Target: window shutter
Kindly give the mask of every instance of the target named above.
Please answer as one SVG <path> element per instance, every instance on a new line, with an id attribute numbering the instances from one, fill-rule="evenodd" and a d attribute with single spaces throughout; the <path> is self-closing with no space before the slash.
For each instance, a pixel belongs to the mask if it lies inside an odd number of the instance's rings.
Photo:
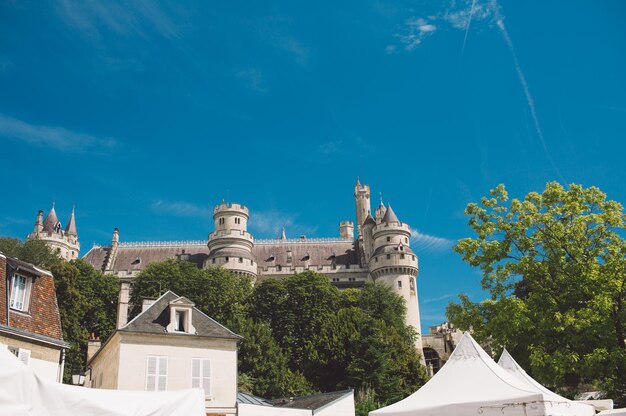
<path id="1" fill-rule="evenodd" d="M 203 388 L 205 391 L 205 395 L 210 395 L 211 391 L 210 386 L 210 361 L 211 360 L 205 359 L 203 360 L 202 361 L 202 382 Z"/>
<path id="2" fill-rule="evenodd" d="M 166 390 L 167 380 L 167 357 L 159 357 L 159 361 L 158 382 L 158 386 L 157 390 L 160 391 L 164 391 Z"/>
<path id="3" fill-rule="evenodd" d="M 146 391 L 156 391 L 156 384 L 157 362 L 157 357 L 149 356 L 147 358 L 147 368 L 146 375 L 147 373 L 146 384 Z"/>
<path id="4" fill-rule="evenodd" d="M 18 357 L 21 362 L 25 365 L 28 366 L 31 353 L 31 351 L 27 349 L 20 348 L 18 352 Z"/>
<path id="5" fill-rule="evenodd" d="M 199 388 L 200 386 L 200 370 L 201 360 L 199 359 L 194 358 L 193 360 L 192 358 L 192 388 Z"/>
<path id="6" fill-rule="evenodd" d="M 192 358 L 192 388 L 202 388 L 205 392 L 206 396 L 210 395 L 210 359 Z"/>

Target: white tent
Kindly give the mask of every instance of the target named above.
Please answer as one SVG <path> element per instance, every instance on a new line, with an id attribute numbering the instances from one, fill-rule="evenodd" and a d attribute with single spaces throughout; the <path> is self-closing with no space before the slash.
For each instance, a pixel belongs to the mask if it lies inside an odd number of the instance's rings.
<path id="1" fill-rule="evenodd" d="M 554 415 L 543 394 L 532 389 L 498 365 L 488 355 L 473 339 L 469 334 L 465 333 L 447 362 L 429 381 L 416 392 L 404 399 L 387 407 L 370 412 L 370 416 L 473 416 L 477 415 L 522 416 L 541 416 Z"/>
<path id="2" fill-rule="evenodd" d="M 526 373 L 513 358 L 505 348 L 498 362 L 499 365 L 525 384 L 530 389 L 543 394 L 546 404 L 551 407 L 551 414 L 564 415 L 587 416 L 591 416 L 595 415 L 595 410 L 593 406 L 572 401 L 557 394 L 549 390 L 535 380 Z"/>
<path id="3" fill-rule="evenodd" d="M 0 348 L 0 414 L 16 416 L 125 416 L 205 416 L 204 393 L 199 389 L 193 389 L 169 392 L 155 392 L 100 390 L 61 384 L 41 379 L 29 368 L 21 363 L 5 348 Z"/>

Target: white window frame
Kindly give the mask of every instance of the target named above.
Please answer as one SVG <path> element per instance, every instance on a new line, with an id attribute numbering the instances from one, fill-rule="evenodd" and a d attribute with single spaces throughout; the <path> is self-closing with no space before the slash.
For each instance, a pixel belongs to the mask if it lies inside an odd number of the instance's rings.
<path id="1" fill-rule="evenodd" d="M 208 358 L 192 358 L 191 379 L 192 384 L 192 388 L 201 388 L 205 391 L 205 396 L 211 396 L 211 360 Z"/>
<path id="2" fill-rule="evenodd" d="M 146 378 L 145 391 L 167 391 L 168 360 L 168 356 L 154 356 L 148 355 L 146 359 Z M 150 364 L 151 360 L 154 360 L 154 372 L 150 372 Z M 152 377 L 154 385 L 150 389 L 150 383 Z"/>
<path id="3" fill-rule="evenodd" d="M 24 312 L 28 312 L 29 308 L 30 295 L 32 283 L 32 278 L 27 277 L 16 273 L 14 273 L 11 280 L 10 307 L 12 309 Z M 20 280 L 23 281 L 24 285 L 23 290 L 16 286 Z M 21 294 L 21 300 L 17 297 Z"/>

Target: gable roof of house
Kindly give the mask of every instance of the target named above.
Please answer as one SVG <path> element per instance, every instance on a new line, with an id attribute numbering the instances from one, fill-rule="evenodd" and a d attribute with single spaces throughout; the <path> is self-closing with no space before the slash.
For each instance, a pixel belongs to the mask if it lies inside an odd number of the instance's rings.
<path id="1" fill-rule="evenodd" d="M 169 306 L 171 302 L 181 299 L 187 299 L 181 297 L 172 291 L 168 291 L 160 297 L 144 311 L 138 315 L 126 325 L 117 330 L 121 332 L 134 332 L 158 334 L 166 334 L 174 336 L 189 336 L 189 334 L 179 333 L 167 333 L 166 328 L 170 322 L 170 315 Z M 242 339 L 242 337 L 236 334 L 206 315 L 196 308 L 192 306 L 192 323 L 196 330 L 195 335 L 214 338 L 235 339 Z"/>
<path id="2" fill-rule="evenodd" d="M 287 398 L 272 400 L 272 404 L 277 407 L 300 409 L 305 409 L 316 410 L 326 406 L 348 395 L 353 394 L 353 391 L 351 389 L 339 391 L 319 394 L 299 397 Z"/>

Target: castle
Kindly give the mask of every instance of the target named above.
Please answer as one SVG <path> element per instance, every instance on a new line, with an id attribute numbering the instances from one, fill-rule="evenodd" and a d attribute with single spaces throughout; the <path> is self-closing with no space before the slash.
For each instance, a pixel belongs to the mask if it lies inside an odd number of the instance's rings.
<path id="1" fill-rule="evenodd" d="M 111 246 L 95 246 L 84 256 L 85 260 L 101 271 L 118 276 L 121 285 L 118 326 L 126 323 L 131 280 L 145 267 L 152 262 L 175 258 L 193 262 L 202 268 L 221 266 L 237 274 L 249 276 L 253 282 L 261 282 L 268 278 L 278 278 L 309 270 L 326 275 L 335 286 L 341 289 L 362 287 L 366 281 L 381 281 L 406 300 L 407 312 L 406 321 L 421 335 L 416 279 L 418 274 L 418 257 L 410 248 L 411 231 L 409 225 L 400 221 L 390 205 L 381 204 L 372 212 L 370 202 L 370 187 L 357 181 L 354 190 L 356 209 L 356 235 L 353 221 L 342 221 L 339 225 L 339 238 L 308 238 L 304 235 L 294 239 L 286 238 L 285 232 L 277 239 L 255 240 L 247 228 L 250 215 L 247 206 L 223 201 L 213 209 L 214 229 L 204 241 L 144 242 L 121 242 L 118 228 L 114 230 Z M 53 208 L 41 225 L 42 211 L 38 214 L 35 232 L 28 238 L 37 238 L 47 242 L 66 259 L 76 258 L 79 247 L 73 213 L 65 232 L 61 231 Z M 418 335 L 415 348 L 422 352 L 422 339 Z"/>
<path id="2" fill-rule="evenodd" d="M 63 259 L 68 260 L 76 259 L 80 250 L 74 212 L 73 209 L 64 231 L 55 211 L 54 202 L 52 208 L 44 220 L 43 217 L 43 211 L 39 210 L 33 231 L 27 236 L 27 240 L 36 239 L 43 240 L 53 251 L 60 255 Z"/>

